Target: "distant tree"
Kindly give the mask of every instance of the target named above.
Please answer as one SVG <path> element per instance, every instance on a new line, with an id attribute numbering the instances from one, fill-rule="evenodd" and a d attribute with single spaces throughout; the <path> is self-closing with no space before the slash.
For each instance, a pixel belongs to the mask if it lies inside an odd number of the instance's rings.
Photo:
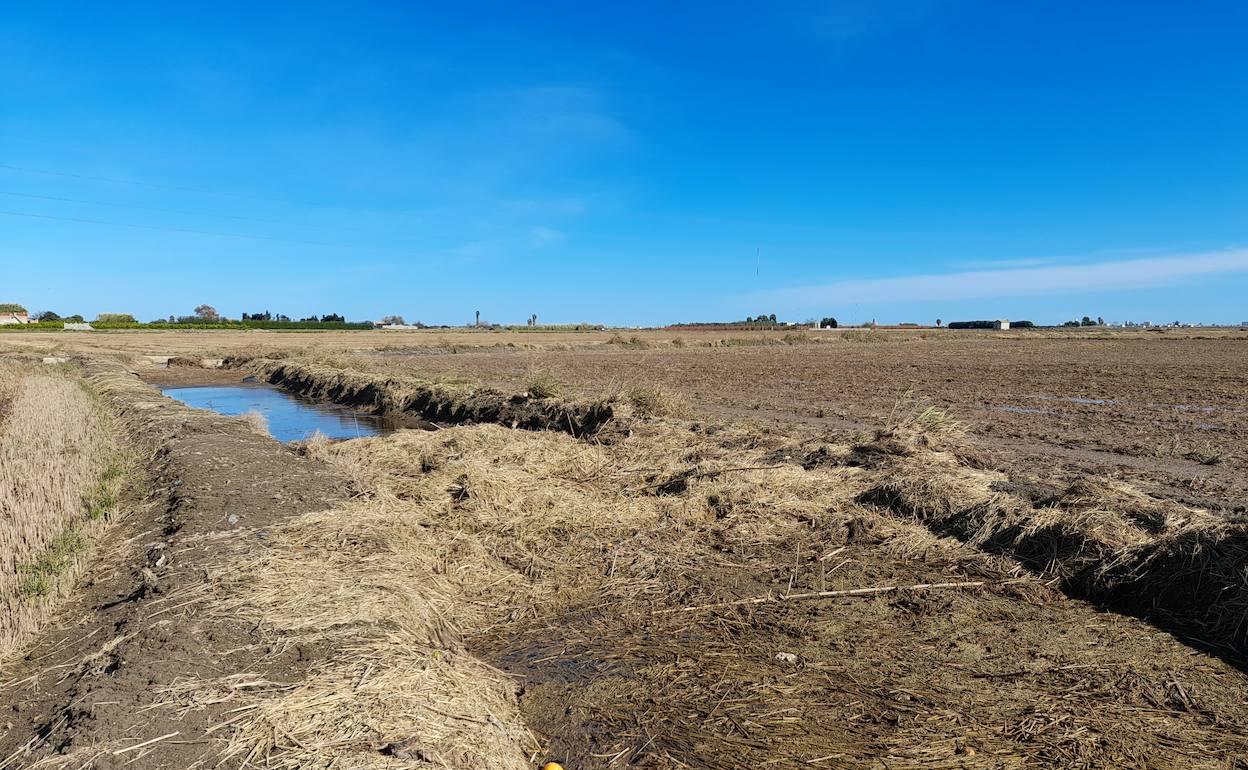
<path id="1" fill-rule="evenodd" d="M 770 313 L 769 318 L 770 322 L 774 324 L 777 323 L 777 315 L 774 313 Z"/>
<path id="2" fill-rule="evenodd" d="M 128 324 L 134 324 L 138 323 L 136 318 L 132 314 L 122 313 L 98 313 L 94 323 L 101 323 Z"/>
<path id="3" fill-rule="evenodd" d="M 315 315 L 314 315 L 300 319 L 300 322 L 306 323 L 309 322 L 319 322 L 320 319 Z"/>
<path id="4" fill-rule="evenodd" d="M 65 322 L 70 323 L 84 323 L 85 321 L 83 316 L 79 314 L 74 314 L 61 319 Z"/>
<path id="5" fill-rule="evenodd" d="M 279 314 L 273 318 L 274 320 L 282 322 L 289 322 L 291 321 L 290 317 L 284 314 Z"/>
<path id="6" fill-rule="evenodd" d="M 836 318 L 832 317 L 824 317 L 819 323 L 819 328 L 838 328 L 838 323 Z"/>
<path id="7" fill-rule="evenodd" d="M 1095 325 L 1095 321 L 1094 321 L 1088 316 L 1086 315 L 1081 318 L 1080 325 L 1086 327 Z"/>
<path id="8" fill-rule="evenodd" d="M 202 304 L 194 309 L 194 315 L 201 320 L 208 321 L 217 321 L 220 317 L 215 308 L 206 304 Z"/>
<path id="9" fill-rule="evenodd" d="M 1072 320 L 1064 322 L 1063 326 L 1068 327 L 1078 327 L 1081 325 L 1079 321 Z"/>
<path id="10" fill-rule="evenodd" d="M 936 318 L 936 326 L 939 327 L 942 325 L 942 321 L 939 317 L 937 320 Z"/>
<path id="11" fill-rule="evenodd" d="M 482 326 L 481 325 L 480 316 L 480 310 L 475 310 L 475 320 L 474 325 L 478 327 Z"/>
<path id="12" fill-rule="evenodd" d="M 36 320 L 40 322 L 57 322 L 63 320 L 58 314 L 52 311 L 44 311 L 37 316 Z"/>
<path id="13" fill-rule="evenodd" d="M 382 318 L 382 323 L 389 325 L 406 325 L 404 318 L 400 315 L 389 315 Z"/>
<path id="14" fill-rule="evenodd" d="M 345 318 L 338 314 L 327 314 L 320 317 L 320 322 L 325 323 L 345 323 Z"/>
<path id="15" fill-rule="evenodd" d="M 1096 325 L 1099 326 L 1106 326 L 1105 322 L 1103 318 L 1098 316 L 1096 320 Z"/>
<path id="16" fill-rule="evenodd" d="M 172 313 L 168 318 L 168 323 L 176 323 L 176 319 L 174 315 Z"/>

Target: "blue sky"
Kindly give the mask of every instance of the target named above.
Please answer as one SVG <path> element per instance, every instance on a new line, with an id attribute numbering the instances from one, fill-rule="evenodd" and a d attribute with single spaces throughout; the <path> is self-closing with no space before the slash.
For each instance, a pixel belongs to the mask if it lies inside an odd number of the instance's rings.
<path id="1" fill-rule="evenodd" d="M 642 324 L 737 318 L 768 311 L 795 320 L 832 315 L 849 322 L 1011 317 L 1054 323 L 1072 317 L 1239 322 L 1248 313 L 1248 58 L 1242 54 L 1248 7 L 1238 3 L 898 2 L 662 3 L 406 3 L 20 4 L 0 17 L 0 299 L 65 313 L 132 312 L 146 320 L 210 303 L 223 312 L 343 313 L 354 319 L 397 313 L 429 323 L 464 323 L 477 308 L 487 320 Z"/>

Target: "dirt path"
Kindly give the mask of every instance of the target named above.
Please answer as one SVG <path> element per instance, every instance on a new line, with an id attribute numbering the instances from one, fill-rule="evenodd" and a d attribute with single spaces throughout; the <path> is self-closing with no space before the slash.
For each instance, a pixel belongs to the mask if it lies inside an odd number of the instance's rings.
<path id="1" fill-rule="evenodd" d="M 241 422 L 186 408 L 162 396 L 115 364 L 96 362 L 86 366 L 86 373 L 122 418 L 138 444 L 150 454 L 150 496 L 106 536 L 98 566 L 60 617 L 23 659 L 5 669 L 0 767 L 90 767 L 190 768 L 204 759 L 206 731 L 226 719 L 227 704 L 181 714 L 149 707 L 163 689 L 185 678 L 214 677 L 230 672 L 257 671 L 279 681 L 314 660 L 315 650 L 271 651 L 248 624 L 199 617 L 191 600 L 203 582 L 204 566 L 223 557 L 213 540 L 240 527 L 258 528 L 256 538 L 232 556 L 241 561 L 266 548 L 263 528 L 303 512 L 322 509 L 347 494 L 347 482 L 334 471 L 246 428 Z M 144 741 L 164 739 L 140 749 Z"/>

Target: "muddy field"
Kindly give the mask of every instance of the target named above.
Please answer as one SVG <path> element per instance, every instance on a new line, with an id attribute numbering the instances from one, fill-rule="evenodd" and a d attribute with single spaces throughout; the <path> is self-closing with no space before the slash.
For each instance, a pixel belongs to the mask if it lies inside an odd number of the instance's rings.
<path id="1" fill-rule="evenodd" d="M 146 479 L 97 548 L 105 557 L 22 657 L 2 663 L 0 767 L 528 768 L 556 759 L 566 767 L 1099 768 L 1247 768 L 1248 524 L 1244 522 L 1248 336 L 868 334 L 807 339 L 654 333 L 560 336 L 338 334 L 261 344 L 251 335 L 22 335 L 9 349 L 72 355 L 146 460 Z M 161 397 L 149 383 L 229 383 L 245 378 L 409 423 L 391 436 L 281 446 L 239 420 L 190 409 Z M 144 355 L 232 358 L 227 369 L 156 365 Z"/>
<path id="2" fill-rule="evenodd" d="M 1042 331 L 1005 334 L 943 331 L 767 333 L 647 331 L 642 332 L 524 333 L 429 330 L 424 332 L 328 333 L 324 334 L 129 332 L 88 335 L 11 334 L 0 338 L 0 345 L 49 352 L 99 351 L 190 356 L 271 355 L 340 359 L 359 371 L 488 384 L 509 391 L 524 391 L 537 374 L 555 380 L 565 395 L 590 398 L 631 382 L 657 383 L 685 395 L 703 414 L 773 424 L 804 424 L 843 439 L 878 427 L 902 401 L 922 401 L 950 411 L 1039 494 L 1045 494 L 1045 481 L 1063 483 L 1088 472 L 1125 479 L 1165 498 L 1231 513 L 1243 511 L 1248 494 L 1248 333 L 1236 330 L 1100 331 Z M 171 381 L 203 379 L 204 374 L 172 370 L 157 375 Z"/>

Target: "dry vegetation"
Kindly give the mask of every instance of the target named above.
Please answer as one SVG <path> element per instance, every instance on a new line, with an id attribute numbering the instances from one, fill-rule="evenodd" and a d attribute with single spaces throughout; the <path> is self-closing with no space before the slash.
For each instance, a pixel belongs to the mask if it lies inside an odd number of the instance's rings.
<path id="1" fill-rule="evenodd" d="M 69 591 L 93 540 L 115 511 L 125 468 L 112 419 L 72 371 L 33 364 L 0 360 L 0 410 L 5 418 L 0 424 L 0 657 L 10 654 L 42 622 Z"/>
<path id="2" fill-rule="evenodd" d="M 266 533 L 271 549 L 252 564 L 223 561 L 203 587 L 206 612 L 259 623 L 275 649 L 309 646 L 330 650 L 326 662 L 296 682 L 277 683 L 246 674 L 180 683 L 162 693 L 162 703 L 184 710 L 227 700 L 237 708 L 221 753 L 271 767 L 526 767 L 535 757 L 557 757 L 573 767 L 643 766 L 732 768 L 765 764 L 870 767 L 1220 767 L 1248 750 L 1248 732 L 1228 682 L 1241 681 L 1234 668 L 1189 665 L 1191 650 L 1139 623 L 1107 621 L 1053 592 L 1044 580 L 1106 575 L 1141 549 L 1211 525 L 1208 514 L 1152 500 L 1125 485 L 1088 481 L 1048 508 L 990 489 L 1006 475 L 988 468 L 961 426 L 940 410 L 905 405 L 885 429 L 853 446 L 746 426 L 657 418 L 647 407 L 603 425 L 590 441 L 571 432 L 525 432 L 490 424 L 337 443 L 315 440 L 303 449 L 351 475 L 362 497 L 335 510 L 308 514 Z M 1223 619 L 1242 618 L 1242 568 L 1205 585 Z M 1185 617 L 1231 648 L 1240 641 L 1231 630 L 1202 618 Z M 413 396 L 383 392 L 397 383 L 374 383 L 383 404 L 413 404 Z M 341 386 L 347 374 L 316 373 Z"/>

